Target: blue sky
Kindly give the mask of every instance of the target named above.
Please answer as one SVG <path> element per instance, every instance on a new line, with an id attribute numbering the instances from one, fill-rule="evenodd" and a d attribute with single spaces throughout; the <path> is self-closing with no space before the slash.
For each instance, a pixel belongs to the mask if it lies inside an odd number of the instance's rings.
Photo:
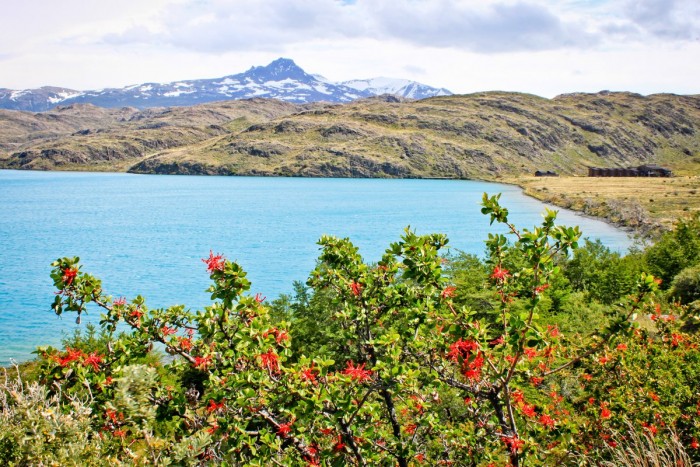
<path id="1" fill-rule="evenodd" d="M 700 94 L 700 0 L 147 0 L 121 0 L 115 3 L 89 0 L 0 0 L 0 87 L 20 89 L 51 85 L 83 90 L 143 83 L 226 76 L 283 57 L 293 58 L 307 72 L 321 74 L 334 81 L 382 76 L 412 79 L 460 93 L 494 90 L 527 92 L 549 97 L 568 92 L 593 92 L 605 89 L 649 93 L 668 92 L 683 94 Z"/>

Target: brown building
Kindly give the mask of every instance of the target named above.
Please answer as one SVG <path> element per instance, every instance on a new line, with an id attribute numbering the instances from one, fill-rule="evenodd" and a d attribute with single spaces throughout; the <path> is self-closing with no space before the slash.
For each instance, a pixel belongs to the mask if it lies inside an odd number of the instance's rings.
<path id="1" fill-rule="evenodd" d="M 649 164 L 636 167 L 620 168 L 607 168 L 589 167 L 588 174 L 589 177 L 672 177 L 673 175 L 672 171 L 654 164 Z"/>

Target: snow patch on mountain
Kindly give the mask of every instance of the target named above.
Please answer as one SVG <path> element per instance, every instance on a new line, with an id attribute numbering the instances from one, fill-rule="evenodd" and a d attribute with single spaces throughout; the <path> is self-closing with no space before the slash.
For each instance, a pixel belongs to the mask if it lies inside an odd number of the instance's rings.
<path id="1" fill-rule="evenodd" d="M 318 101 L 343 102 L 385 94 L 391 94 L 414 99 L 451 94 L 449 90 L 433 88 L 410 80 L 389 78 L 375 78 L 334 83 L 320 75 L 308 74 L 290 59 L 280 58 L 265 66 L 252 67 L 246 72 L 214 79 L 191 80 L 168 83 L 150 83 L 134 84 L 118 89 L 113 88 L 80 92 L 70 89 L 47 87 L 23 91 L 0 89 L 0 108 L 36 111 L 48 110 L 58 104 L 89 103 L 104 107 L 117 107 L 130 106 L 141 108 L 160 106 L 185 106 L 226 99 L 243 99 L 256 97 L 273 98 L 296 103 L 305 103 Z"/>
<path id="2" fill-rule="evenodd" d="M 413 81 L 402 79 L 382 77 L 376 78 L 346 81 L 339 84 L 358 90 L 370 93 L 374 95 L 390 94 L 412 99 L 419 99 L 436 96 L 449 95 L 453 94 L 448 90 L 443 88 L 438 89 Z"/>

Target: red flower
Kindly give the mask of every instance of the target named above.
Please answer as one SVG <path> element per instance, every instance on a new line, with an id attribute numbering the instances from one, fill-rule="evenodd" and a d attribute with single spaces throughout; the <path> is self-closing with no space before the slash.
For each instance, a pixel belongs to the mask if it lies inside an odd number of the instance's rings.
<path id="1" fill-rule="evenodd" d="M 512 436 L 507 436 L 503 437 L 503 440 L 506 445 L 511 451 L 511 452 L 515 453 L 519 450 L 525 446 L 525 442 L 516 435 Z"/>
<path id="2" fill-rule="evenodd" d="M 414 401 L 416 410 L 420 413 L 423 413 L 425 409 L 422 403 L 425 400 L 419 395 L 415 394 L 408 396 Z"/>
<path id="3" fill-rule="evenodd" d="M 334 446 L 334 451 L 339 452 L 345 449 L 346 445 L 342 442 L 342 436 L 338 434 L 338 438 L 336 443 Z"/>
<path id="4" fill-rule="evenodd" d="M 517 389 L 511 392 L 511 395 L 512 399 L 516 404 L 524 402 L 524 394 L 521 390 Z"/>
<path id="5" fill-rule="evenodd" d="M 254 296 L 255 300 L 259 303 L 262 303 L 266 298 L 261 295 L 261 293 L 256 293 L 255 298 Z"/>
<path id="6" fill-rule="evenodd" d="M 600 415 L 602 419 L 606 419 L 610 418 L 612 414 L 610 410 L 607 408 L 607 404 L 605 403 L 601 403 L 600 408 L 601 406 L 601 410 Z"/>
<path id="7" fill-rule="evenodd" d="M 455 295 L 456 287 L 452 286 L 448 286 L 443 289 L 441 293 L 441 297 L 444 298 L 452 297 Z"/>
<path id="8" fill-rule="evenodd" d="M 192 342 L 190 338 L 183 338 L 185 337 L 179 339 L 181 340 L 179 341 L 181 349 L 185 351 L 190 350 L 192 347 Z"/>
<path id="9" fill-rule="evenodd" d="M 508 270 L 499 266 L 496 266 L 493 271 L 490 277 L 493 279 L 498 280 L 503 280 L 508 277 L 509 277 L 510 274 Z"/>
<path id="10" fill-rule="evenodd" d="M 481 372 L 484 362 L 483 354 L 479 353 L 472 361 L 465 360 L 464 376 L 469 379 L 474 380 L 480 379 Z"/>
<path id="11" fill-rule="evenodd" d="M 112 423 L 117 423 L 119 419 L 120 420 L 123 420 L 123 414 L 121 413 L 117 414 L 117 412 L 113 410 L 109 409 L 108 408 L 105 412 L 105 417 L 109 419 Z"/>
<path id="12" fill-rule="evenodd" d="M 63 275 L 62 279 L 65 285 L 71 285 L 78 273 L 78 269 L 76 268 L 66 268 L 62 270 L 63 274 Z"/>
<path id="13" fill-rule="evenodd" d="M 126 299 L 125 297 L 121 297 L 113 301 L 113 305 L 116 306 L 122 306 L 126 304 Z"/>
<path id="14" fill-rule="evenodd" d="M 621 343 L 617 345 L 616 349 L 620 351 L 624 351 L 627 350 L 627 345 L 625 343 Z"/>
<path id="15" fill-rule="evenodd" d="M 99 364 L 103 361 L 103 357 L 101 356 L 95 351 L 90 354 L 84 359 L 83 364 L 83 365 L 88 366 L 92 366 L 95 371 L 99 371 Z"/>
<path id="16" fill-rule="evenodd" d="M 692 438 L 692 440 L 690 444 L 690 447 L 697 450 L 698 449 L 700 449 L 700 444 L 696 438 Z"/>
<path id="17" fill-rule="evenodd" d="M 212 399 L 210 399 L 210 402 L 206 409 L 208 413 L 211 413 L 219 410 L 220 409 L 224 408 L 225 405 L 224 402 L 217 403 Z"/>
<path id="18" fill-rule="evenodd" d="M 414 456 L 417 461 L 420 462 L 424 462 L 426 457 L 424 453 L 419 453 Z"/>
<path id="19" fill-rule="evenodd" d="M 207 432 L 210 434 L 214 434 L 218 429 L 219 428 L 218 424 L 214 423 L 208 429 L 207 427 Z"/>
<path id="20" fill-rule="evenodd" d="M 280 370 L 279 365 L 279 356 L 271 349 L 267 352 L 259 355 L 261 362 L 261 366 L 269 371 L 273 373 L 279 373 Z"/>
<path id="21" fill-rule="evenodd" d="M 555 391 L 551 391 L 549 395 L 552 399 L 555 404 L 558 404 L 563 401 L 564 398 Z"/>
<path id="22" fill-rule="evenodd" d="M 478 343 L 472 340 L 464 340 L 461 338 L 454 343 L 450 345 L 450 349 L 448 353 L 448 358 L 455 362 L 458 362 L 460 357 L 465 358 L 469 356 L 471 352 L 478 349 Z"/>
<path id="23" fill-rule="evenodd" d="M 136 308 L 130 313 L 130 317 L 135 318 L 138 320 L 139 319 L 143 316 L 143 313 L 140 308 Z"/>
<path id="24" fill-rule="evenodd" d="M 301 371 L 300 373 L 300 377 L 303 381 L 307 381 L 310 382 L 315 385 L 318 384 L 316 377 L 316 371 L 318 371 L 313 368 L 313 363 L 312 366 L 308 368 Z"/>
<path id="25" fill-rule="evenodd" d="M 356 366 L 352 360 L 347 363 L 347 368 L 341 373 L 347 376 L 350 376 L 352 380 L 363 382 L 371 379 L 372 371 L 364 369 L 365 365 L 364 363 L 361 365 Z"/>
<path id="26" fill-rule="evenodd" d="M 164 337 L 170 335 L 175 334 L 176 332 L 176 330 L 167 326 L 163 326 L 161 329 L 161 332 Z"/>
<path id="27" fill-rule="evenodd" d="M 73 349 L 69 347 L 66 347 L 66 351 L 64 356 L 56 355 L 53 358 L 60 366 L 65 367 L 70 363 L 78 360 L 85 356 L 85 355 L 81 350 L 77 349 Z"/>
<path id="28" fill-rule="evenodd" d="M 658 430 L 654 424 L 650 424 L 645 422 L 641 422 L 642 426 L 647 430 L 654 436 L 657 434 Z"/>
<path id="29" fill-rule="evenodd" d="M 502 335 L 497 338 L 489 342 L 489 345 L 494 346 L 500 345 L 504 343 L 504 336 Z"/>
<path id="30" fill-rule="evenodd" d="M 524 402 L 520 408 L 521 412 L 527 417 L 532 417 L 536 416 L 535 407 L 535 406 L 531 404 L 526 404 Z"/>
<path id="31" fill-rule="evenodd" d="M 209 258 L 203 258 L 202 260 L 207 266 L 207 270 L 211 275 L 215 271 L 223 271 L 225 264 L 225 258 L 220 254 L 214 255 L 210 249 L 210 254 Z"/>
<path id="32" fill-rule="evenodd" d="M 285 437 L 291 432 L 291 428 L 292 422 L 287 422 L 289 423 L 284 423 L 279 425 L 277 432 L 277 434 L 281 436 L 281 437 Z"/>
<path id="33" fill-rule="evenodd" d="M 531 383 L 535 386 L 536 386 L 540 385 L 543 381 L 543 378 L 541 377 L 532 376 L 530 379 Z"/>
<path id="34" fill-rule="evenodd" d="M 684 339 L 684 337 L 683 336 L 679 334 L 674 333 L 670 336 L 672 337 L 672 341 L 671 343 L 673 347 L 677 347 L 681 341 L 682 342 Z"/>
<path id="35" fill-rule="evenodd" d="M 207 356 L 201 357 L 198 356 L 194 358 L 195 362 L 194 363 L 195 367 L 199 369 L 205 369 L 209 366 L 210 366 L 212 362 L 212 358 L 211 356 Z"/>
<path id="36" fill-rule="evenodd" d="M 550 416 L 546 414 L 542 414 L 538 420 L 540 424 L 547 428 L 553 428 L 555 424 L 555 420 L 550 417 Z"/>
<path id="37" fill-rule="evenodd" d="M 359 283 L 354 281 L 350 283 L 350 285 L 352 292 L 355 296 L 360 296 L 362 288 L 362 285 Z"/>
<path id="38" fill-rule="evenodd" d="M 551 286 L 548 284 L 545 284 L 535 287 L 534 292 L 537 295 L 541 294 L 544 290 L 548 289 Z"/>
<path id="39" fill-rule="evenodd" d="M 548 334 L 549 334 L 551 338 L 557 338 L 561 336 L 560 329 L 559 331 L 558 326 L 554 325 L 548 325 Z"/>
<path id="40" fill-rule="evenodd" d="M 270 335 L 274 335 L 277 344 L 281 344 L 280 343 L 289 339 L 289 334 L 284 330 L 280 330 L 276 328 L 273 328 L 263 333 L 263 337 L 267 337 Z"/>
<path id="41" fill-rule="evenodd" d="M 405 427 L 405 431 L 406 433 L 411 435 L 414 434 L 417 428 L 417 425 L 415 424 L 410 424 Z"/>
<path id="42" fill-rule="evenodd" d="M 115 437 L 122 437 L 122 438 L 126 436 L 126 432 L 123 430 L 116 430 L 112 432 Z"/>
<path id="43" fill-rule="evenodd" d="M 537 356 L 537 350 L 533 348 L 529 348 L 529 347 L 523 350 L 524 355 L 530 360 L 536 356 Z"/>

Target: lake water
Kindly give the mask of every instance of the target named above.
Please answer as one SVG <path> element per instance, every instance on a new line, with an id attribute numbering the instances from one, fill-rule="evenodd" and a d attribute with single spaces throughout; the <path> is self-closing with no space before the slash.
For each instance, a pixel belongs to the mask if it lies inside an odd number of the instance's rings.
<path id="1" fill-rule="evenodd" d="M 28 359 L 37 345 L 59 344 L 63 334 L 75 328 L 74 315 L 59 319 L 50 310 L 53 294 L 49 263 L 61 256 L 80 256 L 84 270 L 102 278 L 104 290 L 115 296 L 144 295 L 150 308 L 183 303 L 194 309 L 208 305 L 208 277 L 202 259 L 212 250 L 241 263 L 252 283 L 251 293 L 259 292 L 271 299 L 292 290 L 294 280 L 305 281 L 318 255 L 317 241 L 323 233 L 352 238 L 367 261 L 377 261 L 390 242 L 397 241 L 408 224 L 419 233 L 447 233 L 452 248 L 482 255 L 489 226 L 487 217 L 479 213 L 482 193 L 502 193 L 502 203 L 511 210 L 511 220 L 523 228 L 539 224 L 545 205 L 523 195 L 518 187 L 476 181 L 159 176 L 122 174 L 6 171 L 0 170 L 0 341 L 0 365 Z M 625 233 L 602 222 L 560 210 L 559 223 L 581 226 L 586 237 L 599 238 L 613 250 L 624 251 L 632 242 Z M 100 319 L 94 311 L 82 323 Z"/>

